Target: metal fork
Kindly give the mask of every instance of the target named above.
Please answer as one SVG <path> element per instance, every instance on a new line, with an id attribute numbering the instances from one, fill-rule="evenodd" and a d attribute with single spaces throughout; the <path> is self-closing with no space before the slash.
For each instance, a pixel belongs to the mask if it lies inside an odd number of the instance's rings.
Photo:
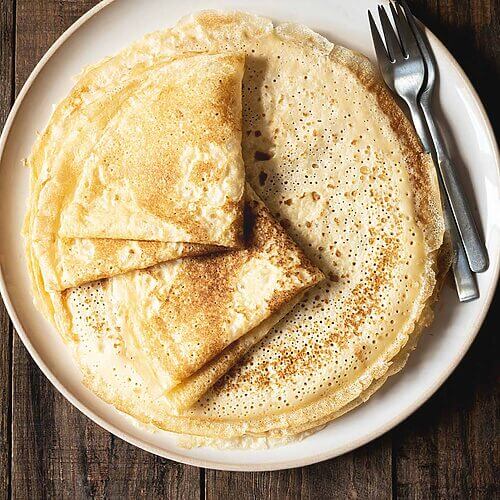
<path id="1" fill-rule="evenodd" d="M 437 65 L 427 37 L 418 26 L 405 0 L 398 0 L 403 8 L 407 20 L 415 37 L 419 49 L 424 60 L 426 72 L 424 87 L 420 94 L 419 103 L 423 111 L 430 136 L 428 134 L 420 138 L 426 149 L 432 153 L 434 162 L 437 166 L 439 162 L 438 149 L 447 157 L 443 147 L 444 142 L 432 116 L 432 104 L 437 72 Z M 460 301 L 468 301 L 479 297 L 479 291 L 475 280 L 470 270 L 469 266 L 453 216 L 447 196 L 443 196 L 443 201 L 446 227 L 450 235 L 454 256 L 452 267 L 456 285 Z M 442 182 L 439 178 L 441 192 L 446 193 Z M 489 262 L 486 255 L 486 268 Z"/>
<path id="2" fill-rule="evenodd" d="M 480 237 L 450 161 L 445 158 L 442 142 L 434 148 L 435 138 L 440 141 L 440 135 L 430 136 L 426 124 L 426 117 L 419 105 L 420 91 L 425 90 L 427 110 L 430 116 L 430 104 L 435 77 L 435 68 L 431 66 L 426 80 L 426 66 L 411 28 L 399 5 L 394 6 L 391 2 L 390 6 L 399 36 L 399 40 L 393 29 L 384 8 L 379 5 L 379 14 L 387 46 L 386 50 L 371 14 L 368 11 L 373 40 L 380 68 L 386 84 L 405 101 L 409 109 L 417 132 L 425 150 L 431 153 L 438 169 L 443 196 L 443 205 L 447 226 L 449 230 L 455 252 L 453 267 L 457 289 L 461 301 L 469 300 L 478 296 L 477 286 L 470 270 L 479 271 L 486 270 L 488 263 L 486 250 Z M 459 236 L 456 225 L 462 228 Z M 460 243 L 460 235 L 464 244 Z M 434 124 L 433 129 L 438 131 Z"/>
<path id="3" fill-rule="evenodd" d="M 430 107 L 430 101 L 434 85 L 434 66 L 431 67 L 431 77 L 427 90 L 425 102 L 427 113 L 431 120 L 428 124 L 432 133 L 432 142 L 428 138 L 426 122 L 426 117 L 419 106 L 419 94 L 424 85 L 426 72 L 426 68 L 415 37 L 409 24 L 399 5 L 391 2 L 390 6 L 393 18 L 397 29 L 398 35 L 394 32 L 386 12 L 382 6 L 378 7 L 381 22 L 387 47 L 386 51 L 370 11 L 369 16 L 373 39 L 379 65 L 386 84 L 404 100 L 408 106 L 415 128 L 427 151 L 432 151 L 430 144 L 434 142 L 437 160 L 437 164 L 464 247 L 471 270 L 475 272 L 481 272 L 486 270 L 488 266 L 488 260 L 486 250 L 478 231 L 464 193 L 452 163 L 447 154 L 444 144 L 433 119 Z"/>

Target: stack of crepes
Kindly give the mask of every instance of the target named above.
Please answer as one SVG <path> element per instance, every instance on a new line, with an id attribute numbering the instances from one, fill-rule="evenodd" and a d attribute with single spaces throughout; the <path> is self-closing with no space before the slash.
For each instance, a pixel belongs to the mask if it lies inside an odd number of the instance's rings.
<path id="1" fill-rule="evenodd" d="M 311 264 L 246 183 L 241 150 L 241 91 L 245 56 L 241 54 L 190 54 L 160 61 L 150 68 L 139 68 L 126 84 L 89 97 L 71 95 L 58 106 L 45 132 L 40 137 L 28 162 L 31 169 L 31 198 L 25 231 L 30 267 L 35 287 L 36 302 L 69 343 L 81 348 L 82 338 L 77 324 L 89 320 L 102 340 L 103 349 L 88 349 L 87 356 L 104 356 L 108 340 L 114 353 L 123 356 L 150 387 L 152 397 L 165 396 L 173 411 L 190 406 L 295 304 L 297 296 L 323 278 L 321 271 Z"/>
<path id="2" fill-rule="evenodd" d="M 402 368 L 422 329 L 432 318 L 444 231 L 438 185 L 431 160 L 422 150 L 409 123 L 365 57 L 332 43 L 306 27 L 288 23 L 276 26 L 268 19 L 244 13 L 203 12 L 181 20 L 175 27 L 146 36 L 116 55 L 84 70 L 68 97 L 56 109 L 29 160 L 32 187 L 25 236 L 37 303 L 66 339 L 89 390 L 138 421 L 194 438 L 184 442 L 247 446 L 300 435 L 326 423 L 368 399 L 391 374 Z"/>

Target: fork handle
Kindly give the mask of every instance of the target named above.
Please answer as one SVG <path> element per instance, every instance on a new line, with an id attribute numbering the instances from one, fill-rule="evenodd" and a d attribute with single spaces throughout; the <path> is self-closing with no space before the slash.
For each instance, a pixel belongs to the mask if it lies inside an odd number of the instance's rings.
<path id="1" fill-rule="evenodd" d="M 479 298 L 479 291 L 474 274 L 471 270 L 459 235 L 457 229 L 447 198 L 443 196 L 443 207 L 445 226 L 450 236 L 452 249 L 452 268 L 458 297 L 460 302 L 466 302 Z"/>
<path id="2" fill-rule="evenodd" d="M 452 269 L 456 286 L 457 293 L 460 301 L 464 302 L 475 299 L 479 297 L 479 293 L 476 281 L 469 265 L 467 257 L 459 234 L 454 216 L 439 173 L 437 157 L 433 146 L 433 142 L 427 127 L 426 119 L 422 109 L 416 101 L 406 101 L 411 114 L 415 128 L 423 145 L 425 150 L 431 153 L 437 172 L 438 181 L 442 197 L 442 201 L 444 220 L 446 228 L 450 236 L 453 256 L 452 263 Z"/>
<path id="3" fill-rule="evenodd" d="M 434 120 L 429 106 L 424 102 L 422 107 L 435 150 L 437 161 L 437 165 L 441 178 L 464 248 L 471 270 L 475 272 L 483 272 L 488 268 L 489 262 L 486 248 L 479 232 L 455 168 L 453 163 L 447 153 L 444 142 Z"/>
<path id="4" fill-rule="evenodd" d="M 426 122 L 425 116 L 422 115 L 422 111 L 418 104 L 417 100 L 410 100 L 404 99 L 407 105 L 410 112 L 412 121 L 415 129 L 425 152 L 432 153 L 432 139 L 429 132 Z"/>
<path id="5" fill-rule="evenodd" d="M 478 287 L 474 275 L 471 271 L 463 248 L 458 249 L 454 248 L 454 257 L 452 263 L 452 268 L 456 287 L 460 303 L 461 302 L 467 302 L 478 298 L 479 294 Z M 456 240 L 455 243 L 461 246 L 460 240 Z"/>

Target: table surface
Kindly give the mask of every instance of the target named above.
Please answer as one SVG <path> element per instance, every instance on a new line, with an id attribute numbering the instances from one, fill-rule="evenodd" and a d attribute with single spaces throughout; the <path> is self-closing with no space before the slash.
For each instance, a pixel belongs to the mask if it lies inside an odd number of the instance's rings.
<path id="1" fill-rule="evenodd" d="M 207 498 L 396 498 L 493 498 L 500 493 L 495 473 L 499 470 L 498 440 L 495 435 L 498 400 L 496 362 L 498 327 L 490 313 L 470 351 L 449 380 L 421 409 L 393 430 L 368 445 L 338 458 L 311 466 L 287 471 L 250 473 L 221 472 L 182 465 L 150 454 L 132 446 L 103 430 L 78 411 L 57 392 L 34 363 L 16 334 L 0 300 L 0 498 Z M 497 132 L 499 125 L 498 91 L 500 60 L 500 3 L 495 0 L 419 0 L 411 2 L 414 12 L 448 47 L 467 73 L 483 101 Z M 98 1 L 94 0 L 0 0 L 0 126 L 2 126 L 18 92 L 38 60 L 63 31 Z M 500 307 L 498 294 L 491 311 Z"/>

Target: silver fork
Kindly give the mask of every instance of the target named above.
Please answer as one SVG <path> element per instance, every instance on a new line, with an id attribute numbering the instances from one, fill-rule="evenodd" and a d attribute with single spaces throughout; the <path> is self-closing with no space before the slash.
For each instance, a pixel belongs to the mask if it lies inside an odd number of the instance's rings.
<path id="1" fill-rule="evenodd" d="M 398 36 L 394 31 L 384 8 L 379 5 L 378 10 L 387 47 L 386 51 L 370 11 L 369 16 L 373 39 L 379 65 L 386 84 L 404 100 L 408 106 L 417 132 L 427 150 L 432 151 L 428 137 L 426 122 L 426 117 L 419 106 L 419 93 L 423 88 L 426 72 L 426 68 L 415 37 L 409 24 L 399 5 L 391 2 L 390 7 L 397 30 Z M 432 68 L 425 102 L 427 113 L 431 120 L 428 124 L 432 132 L 432 140 L 435 145 L 437 164 L 464 247 L 471 270 L 475 272 L 481 272 L 486 270 L 488 266 L 488 260 L 486 250 L 478 231 L 464 193 L 452 163 L 447 154 L 444 144 L 432 117 L 430 102 L 434 85 L 434 65 Z"/>
<path id="2" fill-rule="evenodd" d="M 420 94 L 419 102 L 424 114 L 426 123 L 430 134 L 426 134 L 420 138 L 426 150 L 431 152 L 435 165 L 439 163 L 438 151 L 443 152 L 443 156 L 449 157 L 443 149 L 444 142 L 432 116 L 432 104 L 437 72 L 437 65 L 429 42 L 426 36 L 418 26 L 405 0 L 398 0 L 403 8 L 407 20 L 415 37 L 419 49 L 424 61 L 426 70 L 424 87 Z M 460 301 L 468 301 L 479 297 L 479 291 L 475 280 L 470 270 L 469 266 L 453 216 L 447 196 L 443 196 L 445 223 L 451 239 L 454 257 L 452 267 L 456 285 Z M 441 179 L 439 179 L 441 192 L 445 192 Z M 489 263 L 486 259 L 486 268 Z"/>
<path id="3" fill-rule="evenodd" d="M 399 5 L 390 3 L 391 10 L 399 35 L 399 40 L 393 29 L 384 8 L 379 5 L 379 14 L 387 46 L 387 52 L 370 12 L 368 11 L 373 40 L 380 68 L 386 84 L 405 101 L 409 109 L 417 132 L 425 150 L 432 153 L 440 175 L 445 217 L 455 252 L 453 267 L 458 294 L 461 301 L 470 300 L 478 296 L 477 287 L 471 269 L 476 271 L 485 270 L 488 262 L 485 248 L 479 235 L 450 161 L 444 162 L 442 154 L 438 159 L 437 148 L 433 147 L 434 141 L 429 135 L 426 124 L 426 118 L 419 105 L 419 94 L 422 89 L 426 90 L 430 105 L 434 78 L 434 67 L 431 67 L 431 73 L 426 85 L 426 67 L 413 33 Z M 455 224 L 462 227 L 462 232 L 458 233 Z M 451 185 L 451 189 L 446 189 L 446 182 Z M 463 232 L 463 247 L 460 241 Z M 453 194 L 453 199 L 447 195 Z M 441 153 L 445 150 L 440 148 Z"/>
<path id="4" fill-rule="evenodd" d="M 471 269 L 475 272 L 484 272 L 488 267 L 489 263 L 487 251 L 479 233 L 461 186 L 446 148 L 445 142 L 433 118 L 432 105 L 436 79 L 437 67 L 433 53 L 426 36 L 419 28 L 405 0 L 398 0 L 404 10 L 404 16 L 398 4 L 398 17 L 402 22 L 407 21 L 414 36 L 425 63 L 426 75 L 425 85 L 419 97 L 419 103 L 424 115 L 427 127 L 430 134 L 429 149 L 433 154 L 435 162 L 440 168 L 443 184 L 449 199 L 456 200 L 456 204 L 451 204 L 451 208 L 457 220 L 461 218 L 461 213 L 466 212 L 468 219 L 463 218 L 464 224 L 456 223 L 465 248 Z M 471 256 L 469 250 L 473 251 L 476 242 L 478 242 L 477 254 Z M 475 261 L 475 265 L 471 264 L 471 260 Z M 468 222 L 471 227 L 466 227 Z M 471 242 L 466 242 L 468 237 Z"/>

